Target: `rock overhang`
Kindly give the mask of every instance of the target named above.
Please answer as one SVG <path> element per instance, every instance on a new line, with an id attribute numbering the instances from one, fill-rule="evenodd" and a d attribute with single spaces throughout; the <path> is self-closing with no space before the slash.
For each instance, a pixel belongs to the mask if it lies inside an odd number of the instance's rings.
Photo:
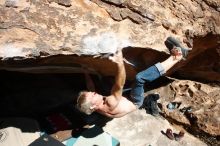
<path id="1" fill-rule="evenodd" d="M 39 62 L 46 63 L 41 65 L 47 66 L 46 60 L 53 60 L 52 64 L 64 66 L 71 64 L 71 60 L 75 60 L 72 66 L 76 63 L 82 64 L 87 64 L 102 73 L 109 75 L 114 75 L 114 64 L 109 63 L 108 56 L 113 54 L 119 49 L 132 48 L 133 51 L 123 51 L 126 60 L 127 72 L 133 72 L 127 76 L 132 79 L 136 72 L 151 64 L 164 59 L 168 56 L 169 52 L 164 43 L 166 37 L 171 36 L 177 37 L 181 41 L 185 47 L 192 47 L 193 49 L 188 61 L 182 65 L 187 67 L 188 62 L 192 60 L 198 55 L 209 49 L 213 48 L 218 49 L 219 35 L 219 13 L 216 8 L 220 5 L 217 1 L 209 1 L 201 2 L 201 4 L 183 1 L 169 1 L 163 2 L 153 1 L 136 1 L 132 0 L 126 1 L 103 1 L 95 0 L 57 1 L 55 0 L 45 1 L 4 0 L 0 2 L 0 9 L 1 13 L 0 22 L 0 32 L 1 36 L 0 41 L 0 56 L 2 59 L 2 65 L 11 66 L 4 61 L 10 58 L 16 62 L 22 59 L 32 60 L 33 59 L 40 60 Z M 63 60 L 66 56 L 67 64 L 58 63 L 60 61 L 52 58 L 60 58 L 56 56 L 62 56 Z M 106 65 L 111 64 L 107 74 L 101 68 Z M 101 67 L 96 68 L 98 64 L 102 64 Z M 7 2 L 14 2 L 9 6 Z M 204 44 L 204 40 L 211 42 Z M 128 57 L 134 54 L 135 57 Z M 136 57 L 135 54 L 141 55 Z M 82 59 L 74 59 L 78 57 Z M 23 62 L 24 66 L 27 63 Z"/>

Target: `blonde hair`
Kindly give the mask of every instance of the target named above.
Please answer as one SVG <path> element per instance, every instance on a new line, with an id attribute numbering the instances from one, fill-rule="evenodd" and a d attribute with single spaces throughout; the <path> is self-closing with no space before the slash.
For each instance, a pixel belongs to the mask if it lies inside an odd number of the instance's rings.
<path id="1" fill-rule="evenodd" d="M 77 106 L 76 106 L 78 110 L 88 115 L 90 115 L 95 111 L 90 108 L 92 105 L 93 104 L 89 101 L 87 99 L 85 93 L 88 91 L 81 91 L 79 94 L 79 95 L 77 99 Z"/>

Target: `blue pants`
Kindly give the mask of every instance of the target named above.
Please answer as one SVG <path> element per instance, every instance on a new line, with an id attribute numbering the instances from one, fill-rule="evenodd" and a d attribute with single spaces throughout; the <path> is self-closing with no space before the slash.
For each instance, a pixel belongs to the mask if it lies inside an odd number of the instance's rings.
<path id="1" fill-rule="evenodd" d="M 144 99 L 144 85 L 145 83 L 149 83 L 155 80 L 161 76 L 165 73 L 165 71 L 161 64 L 159 63 L 156 64 L 150 67 L 143 71 L 139 72 L 136 76 L 133 87 L 132 86 L 131 95 L 131 99 L 134 104 L 139 108 L 143 103 Z"/>

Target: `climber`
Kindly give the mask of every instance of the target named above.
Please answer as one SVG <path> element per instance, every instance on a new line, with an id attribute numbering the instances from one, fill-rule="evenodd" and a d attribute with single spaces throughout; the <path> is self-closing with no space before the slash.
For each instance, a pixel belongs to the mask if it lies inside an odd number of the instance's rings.
<path id="1" fill-rule="evenodd" d="M 141 107 L 143 103 L 144 99 L 144 84 L 151 82 L 163 75 L 172 67 L 187 56 L 189 49 L 184 48 L 180 45 L 179 41 L 172 37 L 168 37 L 165 42 L 165 43 L 169 50 L 171 55 L 169 58 L 162 62 L 154 65 L 150 67 L 143 71 L 139 72 L 136 76 L 134 84 L 131 91 L 130 97 L 126 98 L 127 97 L 122 96 L 122 92 L 126 77 L 125 69 L 124 67 L 122 51 L 118 51 L 115 56 L 110 59 L 117 64 L 117 73 L 115 77 L 115 82 L 111 90 L 111 95 L 107 96 L 100 95 L 94 91 L 94 86 L 92 86 L 92 80 L 88 80 L 87 85 L 93 88 L 91 91 L 80 91 L 77 101 L 77 107 L 80 111 L 85 113 L 89 115 L 95 111 L 106 116 L 114 118 L 121 117 Z M 87 74 L 87 79 L 89 78 Z"/>

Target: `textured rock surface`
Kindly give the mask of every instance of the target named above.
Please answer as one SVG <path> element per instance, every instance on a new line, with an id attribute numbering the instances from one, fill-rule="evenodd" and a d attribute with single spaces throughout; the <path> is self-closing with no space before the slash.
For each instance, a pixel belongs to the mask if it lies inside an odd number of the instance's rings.
<path id="1" fill-rule="evenodd" d="M 160 100 L 162 112 L 165 117 L 170 120 L 171 123 L 175 123 L 181 125 L 186 128 L 190 132 L 202 138 L 209 138 L 209 142 L 215 141 L 219 139 L 220 131 L 220 123 L 219 119 L 220 113 L 220 92 L 219 85 L 214 84 L 212 85 L 208 85 L 197 82 L 186 80 L 181 81 L 177 80 L 170 83 L 166 86 L 160 88 L 149 92 L 158 92 L 161 96 Z M 169 109 L 168 104 L 173 102 L 176 103 L 181 103 L 178 107 L 174 109 Z M 191 110 L 187 113 L 182 111 L 183 109 L 191 106 Z M 219 146 L 219 141 L 218 143 L 214 143 Z M 192 112 L 192 115 L 188 114 Z"/>
<path id="2" fill-rule="evenodd" d="M 194 48 L 190 55 L 188 61 L 183 64 L 185 73 L 180 76 L 211 80 L 220 80 L 218 68 L 219 64 L 219 54 L 215 53 L 219 50 L 220 32 L 219 7 L 220 3 L 218 0 L 174 1 L 158 1 L 152 0 L 148 1 L 142 0 L 77 0 L 73 1 L 69 0 L 66 1 L 62 0 L 2 0 L 0 3 L 0 46 L 1 68 L 10 70 L 14 68 L 20 59 L 42 58 L 46 59 L 37 65 L 40 66 L 45 65 L 64 65 L 75 66 L 70 63 L 82 63 L 94 68 L 99 72 L 106 75 L 114 75 L 114 67 L 109 72 L 102 69 L 107 64 L 113 65 L 106 60 L 100 61 L 99 65 L 94 64 L 93 57 L 102 56 L 105 54 L 114 53 L 118 49 L 130 47 L 130 54 L 135 53 L 138 49 L 140 54 L 145 54 L 134 58 L 135 57 L 126 58 L 131 64 L 127 64 L 127 69 L 128 78 L 132 78 L 137 71 L 155 62 L 163 60 L 168 51 L 164 44 L 166 37 L 171 35 L 177 37 L 186 46 Z M 210 57 L 205 55 L 208 51 L 213 58 L 211 62 L 211 67 L 207 68 L 206 60 Z M 88 55 L 92 58 L 86 59 L 80 58 L 81 62 L 75 61 L 78 55 Z M 200 64 L 195 67 L 190 62 L 196 62 L 197 56 L 200 56 Z M 54 55 L 64 55 L 65 62 L 57 58 L 53 58 Z M 26 67 L 30 66 L 27 61 L 18 64 Z M 9 58 L 13 58 L 16 62 L 10 62 L 4 61 Z M 157 53 L 146 54 L 150 50 Z M 208 73 L 213 75 L 206 78 Z M 141 66 L 136 65 L 142 61 Z M 146 62 L 145 58 L 149 58 Z M 66 55 L 73 55 L 71 57 Z"/>
<path id="3" fill-rule="evenodd" d="M 169 36 L 173 36 L 180 40 L 184 46 L 192 49 L 186 61 L 180 63 L 167 74 L 175 73 L 178 77 L 195 80 L 220 82 L 220 0 L 168 0 L 164 1 L 150 0 L 42 0 L 0 0 L 0 69 L 36 73 L 74 73 L 83 72 L 80 68 L 79 64 L 83 64 L 93 69 L 92 72 L 97 72 L 103 75 L 115 75 L 115 64 L 109 61 L 108 56 L 114 54 L 118 49 L 122 49 L 126 60 L 127 79 L 132 79 L 137 72 L 159 61 L 162 61 L 167 58 L 169 54 L 168 50 L 164 44 L 165 39 Z M 188 81 L 176 82 L 160 89 L 160 92 L 165 101 L 161 101 L 165 116 L 178 124 L 183 124 L 186 128 L 192 127 L 200 132 L 206 136 L 217 138 L 219 139 L 219 86 L 213 87 Z M 180 100 L 183 106 L 192 106 L 197 121 L 193 123 L 184 115 L 180 114 L 179 110 L 172 112 L 166 109 L 167 102 Z"/>
<path id="4" fill-rule="evenodd" d="M 188 133 L 186 133 L 184 137 L 181 141 L 169 140 L 165 135 L 161 134 L 166 131 L 167 127 L 172 129 L 174 133 L 179 133 L 179 131 L 183 128 L 172 126 L 167 120 L 160 118 L 156 118 L 150 115 L 146 114 L 145 110 L 140 110 L 132 113 L 124 117 L 117 119 L 111 120 L 113 121 L 108 122 L 104 128 L 105 131 L 110 133 L 115 137 L 120 140 L 120 142 L 121 146 L 150 146 L 148 145 L 157 146 L 165 145 L 168 146 L 189 146 L 193 145 L 204 146 L 208 145 L 204 143 L 199 140 Z"/>

